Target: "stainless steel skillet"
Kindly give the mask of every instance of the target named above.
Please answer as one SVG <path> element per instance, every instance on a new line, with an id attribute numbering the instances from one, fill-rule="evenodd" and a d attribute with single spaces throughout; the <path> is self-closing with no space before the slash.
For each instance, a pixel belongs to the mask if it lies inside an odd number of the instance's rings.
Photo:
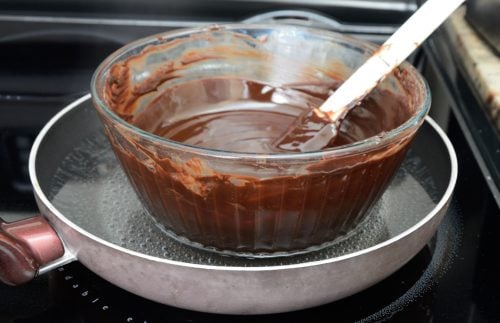
<path id="1" fill-rule="evenodd" d="M 443 132 L 429 117 L 420 130 L 409 154 L 390 186 L 366 221 L 349 237 L 333 246 L 317 252 L 291 257 L 252 260 L 222 256 L 194 249 L 172 240 L 162 233 L 142 208 L 121 170 L 104 136 L 88 95 L 68 106 L 53 118 L 41 132 L 34 144 L 30 158 L 30 174 L 40 211 L 44 215 L 18 223 L 3 224 L 0 233 L 0 279 L 15 285 L 31 278 L 37 273 L 42 274 L 64 263 L 77 260 L 103 278 L 131 292 L 158 302 L 183 308 L 214 313 L 251 314 L 284 312 L 324 304 L 353 294 L 378 282 L 398 269 L 410 259 L 430 240 L 446 212 L 457 178 L 457 162 L 453 148 Z"/>

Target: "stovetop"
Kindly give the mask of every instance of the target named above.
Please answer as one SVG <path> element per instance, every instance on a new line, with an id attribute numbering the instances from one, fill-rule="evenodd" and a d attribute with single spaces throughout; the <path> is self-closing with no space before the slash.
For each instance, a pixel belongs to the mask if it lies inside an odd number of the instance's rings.
<path id="1" fill-rule="evenodd" d="M 458 70 L 451 71 L 443 67 L 454 64 L 440 64 L 440 46 L 431 47 L 425 54 L 442 81 L 438 85 L 447 89 L 451 114 L 445 129 L 457 152 L 459 165 L 459 176 L 451 206 L 437 233 L 425 248 L 406 265 L 388 278 L 372 287 L 348 298 L 326 305 L 290 313 L 240 317 L 193 312 L 155 303 L 129 293 L 105 281 L 77 262 L 56 269 L 22 286 L 12 287 L 0 284 L 0 322 L 226 322 L 243 321 L 302 322 L 306 321 L 365 322 L 500 322 L 500 263 L 497 259 L 497 250 L 500 243 L 500 213 L 491 189 L 492 181 L 484 170 L 491 166 L 488 147 L 477 147 L 475 137 L 480 137 L 476 127 L 481 127 L 481 116 L 464 116 L 466 106 L 475 102 Z M 73 12 L 83 2 L 76 1 L 57 12 L 44 5 L 47 15 L 32 16 L 23 23 L 15 20 L 32 4 L 30 0 L 23 0 L 11 5 L 8 15 L 0 15 L 0 43 L 3 49 L 0 78 L 0 188 L 0 217 L 14 219 L 36 213 L 36 206 L 26 172 L 27 155 L 36 133 L 51 115 L 86 90 L 91 69 L 110 52 L 131 38 L 165 28 L 163 24 L 135 28 L 131 20 L 107 20 L 102 33 L 96 35 L 97 18 L 82 17 L 79 23 L 65 18 L 61 12 Z M 414 9 L 414 1 L 353 1 L 357 4 L 379 3 L 379 9 L 388 4 L 393 6 L 390 23 L 395 23 Z M 38 62 L 47 62 L 51 69 L 36 71 L 37 61 L 30 70 L 25 64 L 34 50 L 39 51 Z M 43 34 L 37 42 L 33 40 L 32 28 L 54 26 L 49 34 Z M 28 38 L 2 40 L 17 25 Z M 282 1 L 282 6 L 271 7 L 292 9 L 301 8 L 293 1 Z M 330 14 L 330 7 L 313 0 L 314 8 Z M 124 5 L 119 13 L 126 18 L 131 1 L 123 1 Z M 244 8 L 254 8 L 265 1 L 248 1 Z M 248 14 L 233 17 L 225 10 L 225 19 L 244 19 Z M 341 14 L 353 24 L 355 15 L 347 15 L 345 6 Z M 197 1 L 189 0 L 181 9 L 186 11 Z M 100 10 L 105 5 L 97 1 L 87 1 Z M 232 1 L 215 1 L 212 9 Z M 147 8 L 158 8 L 158 3 L 150 0 Z M 44 73 L 46 77 L 41 85 L 36 76 Z M 72 35 L 56 33 L 61 27 Z M 114 23 L 125 23 L 118 29 L 112 28 Z M 70 63 L 72 57 L 78 60 L 76 67 Z M 49 54 L 55 51 L 60 54 L 55 58 Z M 399 9 L 404 15 L 394 18 Z M 178 27 L 175 23 L 169 22 L 169 27 Z M 61 1 L 50 1 L 54 6 Z M 216 16 L 206 16 L 207 21 Z M 71 67 L 72 73 L 64 74 Z M 79 33 L 82 28 L 88 33 Z"/>

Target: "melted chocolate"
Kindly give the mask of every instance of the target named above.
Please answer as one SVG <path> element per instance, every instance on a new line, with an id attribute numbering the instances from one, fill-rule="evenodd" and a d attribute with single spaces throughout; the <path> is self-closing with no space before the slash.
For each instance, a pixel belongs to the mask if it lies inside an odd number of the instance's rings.
<path id="1" fill-rule="evenodd" d="M 330 83 L 310 81 L 317 73 L 309 69 L 291 69 L 304 74 L 305 83 L 276 87 L 252 81 L 228 77 L 203 78 L 189 81 L 176 79 L 192 61 L 206 67 L 225 56 L 238 55 L 250 59 L 251 55 L 240 49 L 230 53 L 215 46 L 204 55 L 198 51 L 195 60 L 185 60 L 185 54 L 177 61 L 161 66 L 144 79 L 131 76 L 131 70 L 139 71 L 149 52 L 161 51 L 150 46 L 142 53 L 112 66 L 103 93 L 109 107 L 128 122 L 148 132 L 187 145 L 180 146 L 145 137 L 120 125 L 106 114 L 99 111 L 112 146 L 131 182 L 146 208 L 170 233 L 206 247 L 239 252 L 264 252 L 295 251 L 329 242 L 352 230 L 362 219 L 384 190 L 403 159 L 414 132 L 406 133 L 389 145 L 381 144 L 361 153 L 312 155 L 308 157 L 266 158 L 265 154 L 301 149 L 300 142 L 316 135 L 315 131 L 324 126 L 325 119 L 312 113 L 339 84 L 332 76 Z M 338 135 L 326 148 L 337 147 L 382 134 L 399 126 L 411 116 L 417 104 L 411 96 L 396 95 L 377 89 L 343 120 Z M 297 122 L 305 122 L 307 126 L 294 137 L 289 147 L 276 144 L 282 135 L 295 126 Z M 193 151 L 189 146 L 202 147 L 230 152 L 256 153 L 255 158 L 212 152 Z M 258 45 L 247 47 L 253 56 L 257 54 Z M 286 68 L 285 62 L 274 58 L 270 62 L 277 62 Z M 266 54 L 261 57 L 262 64 L 268 62 Z M 185 39 L 167 46 L 190 41 Z M 211 61 L 210 55 L 218 58 Z"/>
<path id="2" fill-rule="evenodd" d="M 147 209 L 169 232 L 209 247 L 240 252 L 262 252 L 295 251 L 330 241 L 344 234 L 356 226 L 383 191 L 405 155 L 411 136 L 389 146 L 379 147 L 368 153 L 305 161 L 291 159 L 287 161 L 257 160 L 219 160 L 146 143 L 136 137 L 121 133 L 113 124 L 104 118 L 113 147 L 133 185 Z M 211 79 L 183 84 L 171 88 L 130 121 L 142 129 L 173 140 L 194 146 L 230 151 L 261 153 L 280 152 L 272 143 L 292 125 L 300 115 L 310 110 L 313 102 L 317 103 L 324 99 L 324 87 L 314 86 L 318 91 L 276 88 L 262 84 L 234 79 Z M 399 125 L 405 117 L 403 113 L 395 111 L 400 103 L 387 97 L 387 106 L 382 107 L 369 97 L 345 119 L 340 132 L 332 146 L 348 144 L 389 130 Z"/>
<path id="3" fill-rule="evenodd" d="M 169 139 L 194 146 L 237 152 L 260 153 L 271 153 L 291 151 L 302 151 L 300 144 L 314 136 L 324 127 L 328 120 L 311 112 L 326 99 L 326 93 L 332 89 L 333 84 L 307 86 L 295 87 L 278 88 L 256 82 L 234 79 L 221 78 L 198 80 L 175 86 L 165 91 L 155 102 L 132 117 L 128 121 L 144 130 Z M 371 137 L 393 129 L 400 125 L 405 119 L 403 102 L 388 95 L 382 101 L 383 105 L 377 104 L 373 98 L 367 98 L 344 120 L 337 136 L 326 148 L 344 145 Z M 280 138 L 291 128 L 300 130 L 292 138 L 293 142 L 281 142 Z M 297 123 L 305 124 L 304 127 L 296 128 Z M 179 107 L 179 102 L 184 102 L 183 106 Z"/>

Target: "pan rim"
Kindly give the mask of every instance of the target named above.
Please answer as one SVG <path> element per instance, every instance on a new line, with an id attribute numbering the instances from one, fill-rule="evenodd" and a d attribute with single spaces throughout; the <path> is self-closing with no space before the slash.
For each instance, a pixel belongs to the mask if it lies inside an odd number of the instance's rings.
<path id="1" fill-rule="evenodd" d="M 91 99 L 90 93 L 71 103 L 56 114 L 42 129 L 36 138 L 32 147 L 29 158 L 29 174 L 35 195 L 44 206 L 48 210 L 59 220 L 71 229 L 89 239 L 106 247 L 133 257 L 137 257 L 149 261 L 174 266 L 185 267 L 193 269 L 198 269 L 220 271 L 230 271 L 253 272 L 267 271 L 290 270 L 325 265 L 345 261 L 377 251 L 395 243 L 403 239 L 417 231 L 436 216 L 450 200 L 456 185 L 458 173 L 458 163 L 455 151 L 449 139 L 444 132 L 431 117 L 426 116 L 425 120 L 439 136 L 445 145 L 450 161 L 450 172 L 448 184 L 444 193 L 432 210 L 418 222 L 397 235 L 391 238 L 367 248 L 340 256 L 331 258 L 286 265 L 258 266 L 245 267 L 243 266 L 228 266 L 196 264 L 152 256 L 135 251 L 126 248 L 110 242 L 87 231 L 74 223 L 62 214 L 49 200 L 43 191 L 38 180 L 36 169 L 36 164 L 38 152 L 42 143 L 53 128 L 65 115 L 76 109 L 83 103 Z M 67 245 L 63 237 L 59 238 Z M 78 260 L 78 254 L 74 256 Z"/>

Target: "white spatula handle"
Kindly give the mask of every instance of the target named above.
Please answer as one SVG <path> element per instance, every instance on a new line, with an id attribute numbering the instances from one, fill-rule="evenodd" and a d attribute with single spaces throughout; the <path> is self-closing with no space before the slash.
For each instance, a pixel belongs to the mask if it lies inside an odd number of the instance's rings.
<path id="1" fill-rule="evenodd" d="M 438 27 L 442 24 L 450 14 L 466 0 L 428 0 L 384 43 L 376 53 L 371 57 L 346 80 L 341 87 L 336 90 L 322 105 L 319 109 L 328 114 L 333 123 L 343 119 L 351 108 L 365 96 L 387 75 L 402 62 Z"/>

